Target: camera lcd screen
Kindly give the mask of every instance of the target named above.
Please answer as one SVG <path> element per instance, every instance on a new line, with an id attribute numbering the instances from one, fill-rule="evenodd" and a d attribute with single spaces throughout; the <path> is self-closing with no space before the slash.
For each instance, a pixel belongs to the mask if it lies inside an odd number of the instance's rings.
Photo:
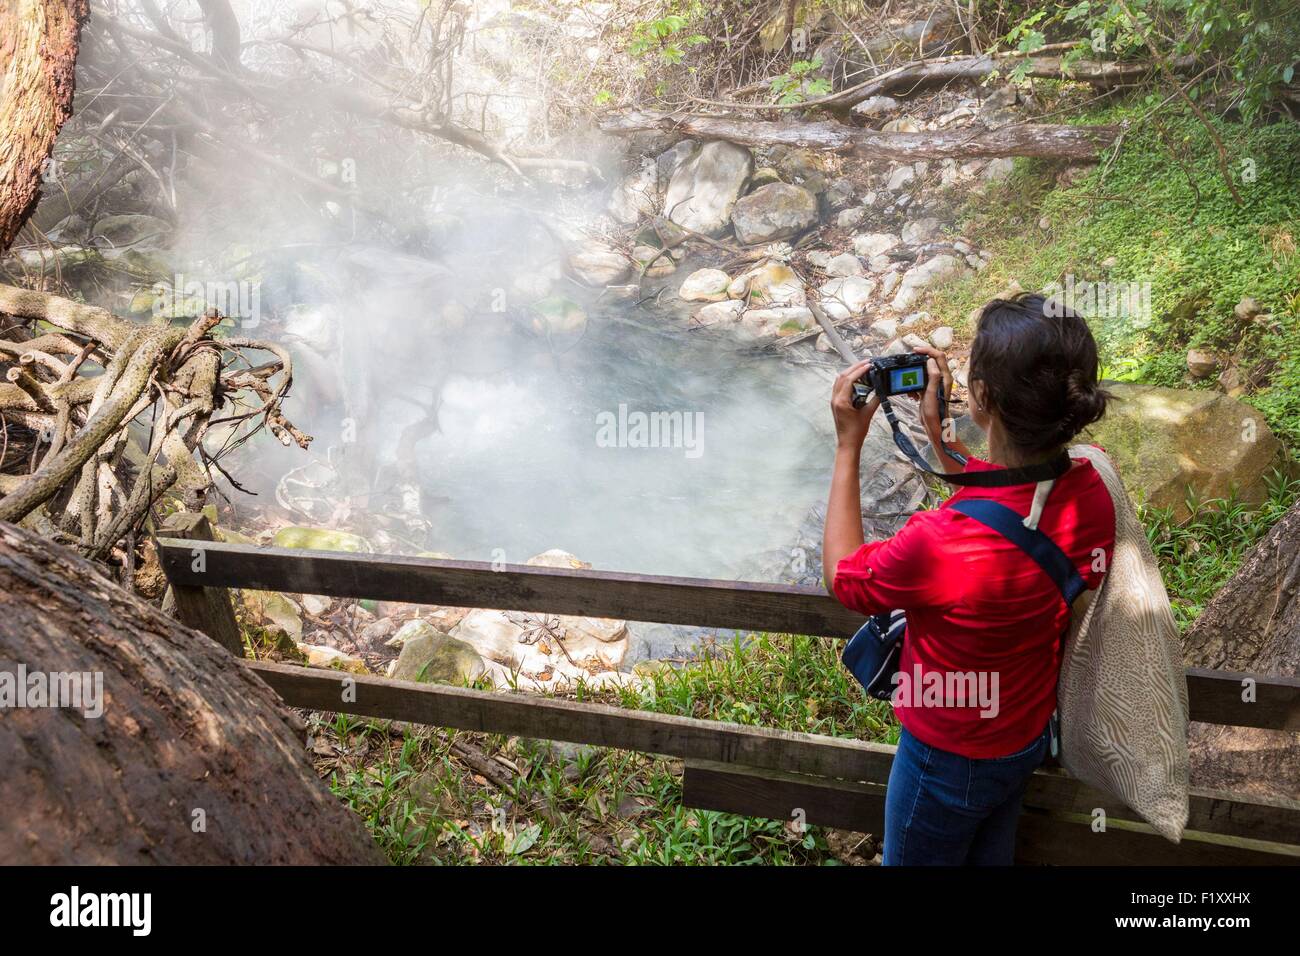
<path id="1" fill-rule="evenodd" d="M 915 392 L 923 390 L 925 386 L 925 380 L 924 369 L 918 366 L 891 370 L 890 391 L 895 394 Z"/>

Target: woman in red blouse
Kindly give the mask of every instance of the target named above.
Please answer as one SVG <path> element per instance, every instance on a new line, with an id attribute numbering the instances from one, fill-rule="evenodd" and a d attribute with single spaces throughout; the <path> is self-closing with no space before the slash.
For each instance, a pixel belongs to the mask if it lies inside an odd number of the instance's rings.
<path id="1" fill-rule="evenodd" d="M 937 510 L 917 512 L 891 539 L 863 544 L 859 492 L 860 450 L 878 403 L 874 396 L 861 410 L 852 406 L 852 383 L 866 372 L 870 359 L 839 375 L 831 397 L 838 441 L 824 536 L 824 576 L 830 590 L 843 605 L 868 616 L 902 608 L 908 620 L 894 705 L 902 730 L 887 792 L 883 858 L 886 864 L 1011 864 L 1016 824 L 1027 778 L 1046 756 L 1065 629 L 1071 614 L 1057 585 L 1027 553 L 988 526 L 947 507 L 958 499 L 989 498 L 1029 516 L 1035 484 L 962 488 Z M 968 459 L 964 471 L 1025 467 L 1057 459 L 1077 432 L 1103 415 L 1108 395 L 1099 388 L 1097 347 L 1084 319 L 1034 294 L 992 301 L 983 309 L 972 346 L 969 395 L 971 419 L 988 435 L 988 461 L 972 457 L 961 441 L 948 441 L 950 448 Z M 1092 464 L 1077 458 L 1051 488 L 1037 525 L 1072 561 L 1090 590 L 1099 587 L 1114 545 L 1114 503 Z M 944 471 L 954 474 L 964 467 L 943 452 L 937 382 L 951 395 L 952 380 L 945 356 L 935 348 L 917 348 L 928 356 L 929 387 L 921 399 L 922 420 Z M 934 689 L 956 686 L 979 688 L 956 698 Z"/>

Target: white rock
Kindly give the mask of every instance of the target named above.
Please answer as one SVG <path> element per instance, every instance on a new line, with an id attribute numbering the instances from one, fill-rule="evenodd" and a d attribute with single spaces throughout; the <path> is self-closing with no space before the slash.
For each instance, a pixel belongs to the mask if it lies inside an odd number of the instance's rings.
<path id="1" fill-rule="evenodd" d="M 806 255 L 807 262 L 814 267 L 820 269 L 825 269 L 833 257 L 830 252 L 823 250 L 813 250 Z"/>
<path id="2" fill-rule="evenodd" d="M 930 343 L 935 347 L 941 350 L 947 350 L 952 346 L 954 339 L 954 331 L 951 327 L 945 326 L 940 326 L 931 332 L 929 338 Z"/>
<path id="3" fill-rule="evenodd" d="M 915 173 L 911 166 L 901 166 L 894 169 L 890 175 L 886 185 L 886 189 L 892 192 L 899 191 L 912 182 L 915 178 Z"/>
<path id="4" fill-rule="evenodd" d="M 741 324 L 747 333 L 756 339 L 767 340 L 804 331 L 816 323 L 811 311 L 805 306 L 785 306 L 780 307 L 746 310 L 741 317 Z"/>
<path id="5" fill-rule="evenodd" d="M 906 272 L 892 303 L 894 308 L 899 311 L 905 311 L 920 298 L 922 291 L 938 282 L 962 275 L 967 269 L 965 262 L 951 255 L 942 254 L 914 266 Z"/>
<path id="6" fill-rule="evenodd" d="M 902 338 L 902 344 L 912 351 L 919 347 L 926 347 L 926 341 L 918 335 L 909 333 Z"/>
<path id="7" fill-rule="evenodd" d="M 731 278 L 722 270 L 711 268 L 704 268 L 694 272 L 686 278 L 679 290 L 680 297 L 686 301 L 717 302 L 727 298 L 727 291 Z"/>
<path id="8" fill-rule="evenodd" d="M 608 208 L 612 216 L 622 224 L 635 224 L 641 216 L 651 216 L 655 214 L 660 194 L 658 170 L 654 161 L 647 159 L 641 167 L 624 178 L 615 189 L 610 198 Z"/>
<path id="9" fill-rule="evenodd" d="M 836 220 L 837 226 L 842 229 L 850 229 L 857 225 L 865 218 L 866 210 L 860 207 L 851 207 L 838 213 Z"/>
<path id="10" fill-rule="evenodd" d="M 901 327 L 906 328 L 910 327 L 920 322 L 928 321 L 930 317 L 930 313 L 923 311 L 918 311 L 910 314 L 901 319 L 900 323 Z"/>
<path id="11" fill-rule="evenodd" d="M 984 179 L 989 182 L 998 182 L 1007 178 L 1011 173 L 1014 167 L 1014 160 L 1009 157 L 1002 157 L 990 161 L 984 169 Z"/>
<path id="12" fill-rule="evenodd" d="M 891 233 L 874 233 L 855 236 L 853 240 L 853 250 L 859 256 L 869 259 L 887 252 L 899 245 L 901 241 L 900 237 Z"/>
<path id="13" fill-rule="evenodd" d="M 940 235 L 941 225 L 937 219 L 932 217 L 928 217 L 908 223 L 902 229 L 901 237 L 904 244 L 911 245 L 919 245 L 933 241 Z"/>
<path id="14" fill-rule="evenodd" d="M 738 319 L 745 309 L 745 302 L 740 299 L 730 299 L 707 305 L 697 311 L 694 316 L 702 323 L 710 324 L 730 322 Z"/>
<path id="15" fill-rule="evenodd" d="M 864 272 L 862 264 L 858 257 L 849 253 L 844 253 L 833 258 L 825 267 L 827 274 L 833 277 L 862 276 Z"/>
<path id="16" fill-rule="evenodd" d="M 898 324 L 895 320 L 883 319 L 875 322 L 870 325 L 869 330 L 873 335 L 886 339 L 892 339 L 896 337 L 898 329 Z"/>
<path id="17" fill-rule="evenodd" d="M 863 100 L 852 107 L 851 112 L 864 117 L 876 117 L 896 110 L 901 106 L 900 102 L 892 97 L 883 95 L 875 95 Z"/>
<path id="18" fill-rule="evenodd" d="M 868 278 L 852 276 L 832 279 L 823 284 L 819 290 L 821 306 L 830 318 L 838 320 L 864 312 L 877 286 L 876 280 Z"/>
<path id="19" fill-rule="evenodd" d="M 589 286 L 598 287 L 616 284 L 629 276 L 632 270 L 632 265 L 622 253 L 596 240 L 585 240 L 574 245 L 569 251 L 568 260 L 569 266 L 575 277 L 581 282 Z"/>
<path id="20" fill-rule="evenodd" d="M 746 273 L 745 291 L 738 297 L 733 290 L 735 283 L 728 287 L 728 294 L 733 298 L 740 298 L 747 295 L 749 304 L 756 307 L 803 306 L 806 302 L 805 290 L 801 281 L 791 268 L 783 262 L 769 261 Z"/>
<path id="21" fill-rule="evenodd" d="M 957 238 L 952 244 L 954 249 L 963 256 L 968 256 L 974 253 L 974 249 L 965 241 Z"/>
<path id="22" fill-rule="evenodd" d="M 561 549 L 551 549 L 528 558 L 526 564 L 530 566 L 573 569 L 588 569 L 592 567 L 591 563 L 582 561 L 574 555 Z"/>
<path id="23" fill-rule="evenodd" d="M 882 126 L 882 131 L 889 132 L 917 133 L 921 131 L 920 125 L 915 121 L 909 117 L 901 117 L 890 121 Z"/>

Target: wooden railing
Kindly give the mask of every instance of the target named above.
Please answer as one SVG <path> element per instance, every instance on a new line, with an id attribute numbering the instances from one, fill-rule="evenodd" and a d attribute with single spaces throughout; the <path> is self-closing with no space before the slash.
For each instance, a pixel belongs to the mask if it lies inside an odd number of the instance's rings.
<path id="1" fill-rule="evenodd" d="M 689 806 L 819 824 L 880 833 L 885 789 L 894 753 L 892 746 L 541 697 L 408 682 L 281 664 L 244 661 L 291 706 L 485 732 L 512 734 L 673 756 L 685 760 L 684 801 Z M 173 586 L 178 617 L 242 655 L 242 646 L 226 588 L 240 588 L 461 607 L 484 607 L 704 626 L 739 631 L 846 637 L 862 620 L 818 590 L 799 587 L 401 557 L 254 547 L 212 542 L 205 521 L 184 515 L 157 542 L 162 566 Z M 1215 864 L 1300 863 L 1300 802 L 1195 790 L 1186 838 L 1177 847 L 1156 835 L 1127 808 L 1056 770 L 1039 770 L 1026 796 L 1017 853 L 1026 862 L 1071 863 Z M 1300 680 L 1189 669 L 1190 717 L 1197 721 L 1300 732 Z M 1094 825 L 1104 810 L 1104 832 Z"/>

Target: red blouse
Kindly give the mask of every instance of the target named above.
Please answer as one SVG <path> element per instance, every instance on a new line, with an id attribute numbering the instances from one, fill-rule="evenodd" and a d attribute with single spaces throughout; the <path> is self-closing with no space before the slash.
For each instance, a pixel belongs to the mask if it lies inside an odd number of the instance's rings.
<path id="1" fill-rule="evenodd" d="M 846 607 L 867 615 L 905 609 L 908 623 L 894 705 L 900 723 L 923 743 L 972 758 L 1004 757 L 1025 748 L 1044 728 L 1056 705 L 1056 688 L 1061 660 L 1061 638 L 1070 616 L 1056 584 L 1026 553 L 992 529 L 947 507 L 961 498 L 991 498 L 1027 516 L 1035 488 L 1034 484 L 995 488 L 961 488 L 938 510 L 916 513 L 893 538 L 865 544 L 838 564 L 832 592 Z M 1113 503 L 1103 481 L 1090 462 L 1076 458 L 1071 469 L 1055 482 L 1038 525 L 1075 563 L 1090 590 L 1099 587 L 1114 550 L 1115 522 Z M 999 467 L 972 457 L 966 470 L 989 470 Z"/>

